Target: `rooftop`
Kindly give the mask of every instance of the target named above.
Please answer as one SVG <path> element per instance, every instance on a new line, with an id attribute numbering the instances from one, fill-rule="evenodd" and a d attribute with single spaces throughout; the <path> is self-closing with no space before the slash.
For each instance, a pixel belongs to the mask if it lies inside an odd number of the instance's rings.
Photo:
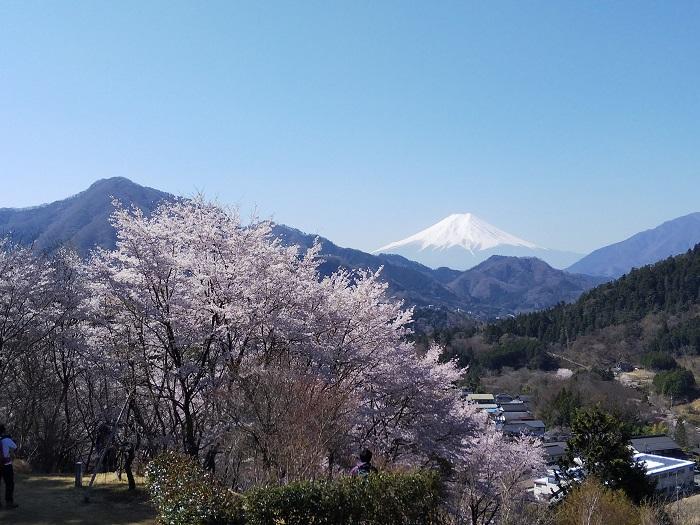
<path id="1" fill-rule="evenodd" d="M 654 474 L 669 470 L 691 466 L 694 466 L 694 462 L 650 454 L 643 454 L 637 453 L 633 457 L 636 461 L 643 462 L 647 472 L 647 474 Z"/>
<path id="2" fill-rule="evenodd" d="M 514 421 L 506 423 L 502 425 L 502 430 L 506 432 L 518 432 L 525 427 L 533 429 L 545 429 L 545 424 L 540 420 L 524 420 L 520 421 Z"/>
<path id="3" fill-rule="evenodd" d="M 512 422 L 530 420 L 534 420 L 534 416 L 530 412 L 526 411 L 522 411 L 518 412 L 504 412 L 499 414 L 498 417 L 501 421 Z"/>
<path id="4" fill-rule="evenodd" d="M 492 411 L 490 410 L 497 411 L 498 409 L 498 405 L 494 403 L 486 403 L 480 402 L 482 403 L 476 403 L 475 408 L 481 410 Z"/>
<path id="5" fill-rule="evenodd" d="M 673 439 L 665 435 L 654 435 L 650 436 L 645 436 L 635 437 L 630 440 L 632 445 L 635 450 L 641 453 L 665 450 L 680 450 L 681 448 Z"/>
<path id="6" fill-rule="evenodd" d="M 492 394 L 476 394 L 472 393 L 467 395 L 467 400 L 470 401 L 491 401 L 491 403 L 494 399 L 494 395 Z"/>
<path id="7" fill-rule="evenodd" d="M 516 402 L 506 403 L 500 404 L 500 407 L 503 412 L 519 412 L 528 410 L 528 404 L 521 401 Z"/>

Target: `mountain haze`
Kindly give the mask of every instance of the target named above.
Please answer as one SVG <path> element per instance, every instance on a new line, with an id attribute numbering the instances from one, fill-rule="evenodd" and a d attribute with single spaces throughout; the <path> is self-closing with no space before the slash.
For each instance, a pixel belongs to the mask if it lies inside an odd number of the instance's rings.
<path id="1" fill-rule="evenodd" d="M 638 233 L 623 241 L 596 250 L 568 268 L 568 271 L 612 278 L 618 277 L 628 272 L 633 268 L 638 268 L 686 252 L 700 242 L 700 211 L 668 221 L 655 228 Z"/>
<path id="2" fill-rule="evenodd" d="M 471 268 L 494 255 L 525 257 L 537 257 L 556 267 L 565 267 L 578 259 L 580 255 L 567 252 L 546 249 L 504 231 L 470 213 L 450 215 L 437 223 L 419 232 L 404 239 L 390 243 L 372 252 L 398 254 L 433 268 L 447 267 L 463 270 Z"/>

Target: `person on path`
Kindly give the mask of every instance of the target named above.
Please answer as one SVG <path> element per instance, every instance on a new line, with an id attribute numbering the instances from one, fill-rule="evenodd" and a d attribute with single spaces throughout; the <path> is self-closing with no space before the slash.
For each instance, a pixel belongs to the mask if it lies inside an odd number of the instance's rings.
<path id="1" fill-rule="evenodd" d="M 358 456 L 359 461 L 350 471 L 351 476 L 358 477 L 363 477 L 373 473 L 377 473 L 378 472 L 377 468 L 373 466 L 371 462 L 373 454 L 369 449 L 363 449 Z"/>
<path id="2" fill-rule="evenodd" d="M 5 504 L 8 509 L 17 508 L 17 506 L 14 502 L 14 472 L 12 463 L 11 452 L 17 448 L 17 446 L 10 436 L 6 434 L 6 429 L 4 425 L 0 423 L 0 482 L 4 482 L 5 486 Z"/>

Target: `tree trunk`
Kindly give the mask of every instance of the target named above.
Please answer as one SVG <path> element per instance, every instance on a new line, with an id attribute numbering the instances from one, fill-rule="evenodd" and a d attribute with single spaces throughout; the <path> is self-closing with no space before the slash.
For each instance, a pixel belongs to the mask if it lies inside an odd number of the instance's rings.
<path id="1" fill-rule="evenodd" d="M 132 470 L 132 465 L 135 455 L 134 446 L 130 445 L 126 451 L 126 455 L 124 465 L 124 470 L 126 474 L 128 482 L 128 490 L 133 492 L 136 488 L 136 484 Z"/>

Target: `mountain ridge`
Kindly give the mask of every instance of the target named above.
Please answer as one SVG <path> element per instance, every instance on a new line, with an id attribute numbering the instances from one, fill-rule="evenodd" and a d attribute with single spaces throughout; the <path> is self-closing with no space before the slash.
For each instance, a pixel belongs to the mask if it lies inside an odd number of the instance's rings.
<path id="1" fill-rule="evenodd" d="M 0 236 L 8 235 L 13 242 L 27 245 L 32 244 L 38 251 L 51 251 L 59 246 L 66 245 L 73 247 L 84 257 L 96 244 L 104 247 L 113 246 L 116 241 L 116 233 L 109 223 L 109 218 L 113 210 L 111 198 L 116 198 L 128 205 L 135 205 L 147 213 L 153 210 L 160 201 L 174 199 L 174 195 L 151 188 L 139 185 L 123 177 L 117 177 L 98 180 L 85 190 L 64 199 L 31 207 L 19 208 L 0 208 Z"/>
<path id="2" fill-rule="evenodd" d="M 700 212 L 696 212 L 666 221 L 658 226 L 638 233 L 622 241 L 597 249 L 567 268 L 568 271 L 612 278 L 619 277 L 629 272 L 633 268 L 638 268 L 686 252 L 700 242 Z"/>
<path id="3" fill-rule="evenodd" d="M 383 267 L 382 277 L 388 284 L 388 295 L 403 300 L 409 306 L 467 311 L 474 317 L 485 318 L 531 310 L 572 298 L 591 286 L 593 281 L 571 277 L 564 272 L 548 267 L 540 273 L 549 275 L 547 279 L 536 279 L 521 268 L 523 263 L 514 258 L 504 258 L 492 261 L 490 265 L 502 267 L 500 276 L 477 269 L 469 273 L 445 267 L 432 268 L 396 254 L 374 255 L 351 248 L 343 248 L 324 238 L 284 225 L 273 225 L 272 234 L 288 245 L 295 244 L 308 249 L 318 237 L 322 245 L 320 274 L 328 275 L 339 268 L 378 270 Z M 126 206 L 135 205 L 148 214 L 163 200 L 176 199 L 172 194 L 139 185 L 124 178 L 98 180 L 86 190 L 66 199 L 30 208 L 5 208 L 0 211 L 0 235 L 10 234 L 13 241 L 24 244 L 31 244 L 41 251 L 50 251 L 62 245 L 72 246 L 84 257 L 95 245 L 110 249 L 115 245 L 116 235 L 108 220 L 113 210 L 112 197 L 118 198 Z M 562 294 L 556 293 L 557 281 Z"/>

